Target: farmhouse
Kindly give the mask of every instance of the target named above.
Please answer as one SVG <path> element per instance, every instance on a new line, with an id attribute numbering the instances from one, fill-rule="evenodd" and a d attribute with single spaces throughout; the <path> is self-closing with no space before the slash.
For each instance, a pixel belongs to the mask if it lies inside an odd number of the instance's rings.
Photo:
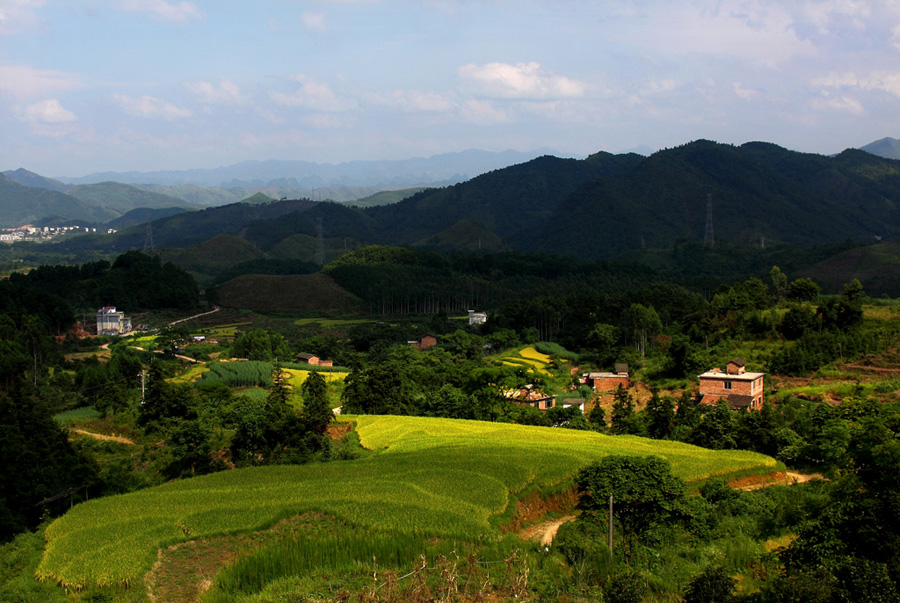
<path id="1" fill-rule="evenodd" d="M 763 401 L 764 373 L 746 372 L 746 362 L 742 359 L 738 358 L 728 362 L 725 372 L 719 368 L 715 368 L 699 376 L 701 403 L 706 404 L 716 404 L 723 398 L 733 410 L 753 410 L 761 408 Z"/>
<path id="2" fill-rule="evenodd" d="M 487 312 L 477 312 L 473 310 L 468 310 L 468 325 L 479 325 L 484 324 L 487 320 Z"/>
<path id="3" fill-rule="evenodd" d="M 426 350 L 436 345 L 437 341 L 437 337 L 429 333 L 421 335 L 418 339 L 407 341 L 408 345 L 415 347 L 419 350 L 422 351 Z"/>
<path id="4" fill-rule="evenodd" d="M 313 366 L 332 367 L 334 361 L 323 359 L 316 355 L 308 353 L 300 353 L 295 356 L 296 361 L 300 363 L 305 363 Z"/>
<path id="5" fill-rule="evenodd" d="M 620 386 L 626 389 L 630 387 L 629 369 L 628 364 L 622 363 L 617 363 L 614 368 L 614 372 L 593 372 L 584 374 L 584 383 L 590 387 L 595 391 L 606 392 L 613 391 Z"/>
<path id="6" fill-rule="evenodd" d="M 132 331 L 131 318 L 124 315 L 124 312 L 117 312 L 115 306 L 107 306 L 98 310 L 96 319 L 97 321 L 97 335 L 118 335 Z"/>
<path id="7" fill-rule="evenodd" d="M 504 392 L 504 397 L 514 404 L 531 406 L 540 410 L 547 410 L 554 407 L 556 402 L 554 396 L 549 396 L 535 389 L 533 385 L 530 384 L 523 387 Z"/>

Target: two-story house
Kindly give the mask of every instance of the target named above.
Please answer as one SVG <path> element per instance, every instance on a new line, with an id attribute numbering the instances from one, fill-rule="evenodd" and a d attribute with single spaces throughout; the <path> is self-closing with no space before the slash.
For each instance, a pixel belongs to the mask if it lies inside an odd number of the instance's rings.
<path id="1" fill-rule="evenodd" d="M 699 375 L 701 403 L 706 404 L 715 404 L 724 398 L 733 410 L 755 410 L 761 408 L 763 401 L 764 373 L 747 372 L 745 360 L 739 358 L 729 361 L 724 372 L 718 367 Z"/>

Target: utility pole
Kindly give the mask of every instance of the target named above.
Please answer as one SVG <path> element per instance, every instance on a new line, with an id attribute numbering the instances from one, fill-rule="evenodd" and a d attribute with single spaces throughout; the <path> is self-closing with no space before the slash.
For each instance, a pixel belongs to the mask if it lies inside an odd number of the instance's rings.
<path id="1" fill-rule="evenodd" d="M 145 372 L 143 368 L 142 367 L 142 371 L 140 375 L 141 381 L 141 404 L 143 405 L 145 401 Z"/>
<path id="2" fill-rule="evenodd" d="M 610 493 L 609 500 L 609 529 L 608 540 L 609 556 L 610 566 L 613 562 L 613 495 L 614 494 Z"/>

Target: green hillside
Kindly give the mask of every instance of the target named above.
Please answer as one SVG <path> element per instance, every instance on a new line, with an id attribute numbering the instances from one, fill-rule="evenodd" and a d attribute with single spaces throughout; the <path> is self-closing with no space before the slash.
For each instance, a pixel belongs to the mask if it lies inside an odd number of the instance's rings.
<path id="1" fill-rule="evenodd" d="M 44 533 L 48 543 L 37 574 L 42 577 L 75 587 L 93 584 L 137 584 L 156 559 L 159 547 L 204 536 L 252 530 L 270 526 L 280 518 L 309 511 L 327 512 L 358 526 L 425 535 L 457 537 L 468 540 L 499 535 L 497 521 L 517 497 L 533 488 L 548 490 L 564 488 L 581 466 L 610 454 L 658 455 L 670 460 L 675 474 L 689 482 L 746 470 L 775 470 L 775 460 L 756 453 L 708 450 L 673 442 L 606 436 L 594 433 L 468 421 L 405 417 L 363 416 L 355 418 L 362 445 L 378 452 L 363 459 L 302 466 L 274 466 L 226 472 L 171 483 L 147 490 L 83 503 L 52 524 Z"/>
<path id="2" fill-rule="evenodd" d="M 892 242 L 882 242 L 874 245 L 848 250 L 815 265 L 806 271 L 806 275 L 821 283 L 826 291 L 840 291 L 844 284 L 856 279 L 860 281 L 870 296 L 879 296 L 883 294 L 895 295 L 900 289 L 900 243 Z"/>
<path id="3" fill-rule="evenodd" d="M 347 204 L 356 207 L 362 208 L 379 206 L 393 204 L 401 201 L 427 189 L 427 187 L 415 187 L 406 189 L 386 191 L 382 191 L 356 200 L 348 201 Z"/>
<path id="4" fill-rule="evenodd" d="M 473 220 L 467 218 L 460 221 L 443 231 L 414 243 L 413 247 L 419 247 L 441 253 L 466 252 L 483 253 L 509 251 L 507 247 L 499 236 L 484 228 Z"/>
<path id="5" fill-rule="evenodd" d="M 216 304 L 227 307 L 265 311 L 270 310 L 288 310 L 296 312 L 339 312 L 353 310 L 358 303 L 357 299 L 340 286 L 329 276 L 322 274 L 296 275 L 259 275 L 247 274 L 236 278 L 221 285 L 208 293 Z"/>
<path id="6" fill-rule="evenodd" d="M 245 240 L 233 234 L 221 234 L 195 246 L 179 248 L 167 248 L 159 251 L 160 257 L 166 261 L 170 261 L 186 270 L 207 275 L 214 275 L 236 264 L 251 260 L 265 258 L 266 254 Z"/>

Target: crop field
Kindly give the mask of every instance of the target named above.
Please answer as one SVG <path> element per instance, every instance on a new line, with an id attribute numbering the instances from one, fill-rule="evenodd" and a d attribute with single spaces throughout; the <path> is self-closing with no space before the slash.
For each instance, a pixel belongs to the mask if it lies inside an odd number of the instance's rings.
<path id="1" fill-rule="evenodd" d="M 228 471 L 176 482 L 128 494 L 85 502 L 51 524 L 45 532 L 47 544 L 37 575 L 73 588 L 89 585 L 136 584 L 151 567 L 160 547 L 199 537 L 262 529 L 285 517 L 309 511 L 327 512 L 353 525 L 412 534 L 454 537 L 468 540 L 496 537 L 498 516 L 526 489 L 564 486 L 581 466 L 610 454 L 660 455 L 671 461 L 674 473 L 689 481 L 741 471 L 775 469 L 776 460 L 759 454 L 735 451 L 711 451 L 684 444 L 556 429 L 469 421 L 388 416 L 354 416 L 362 445 L 377 452 L 358 460 L 299 466 L 274 466 Z"/>
<path id="2" fill-rule="evenodd" d="M 502 364 L 509 366 L 520 366 L 540 373 L 546 375 L 551 375 L 548 366 L 550 362 L 550 357 L 537 351 L 534 347 L 529 346 L 517 352 L 510 352 L 500 357 Z"/>
<path id="3" fill-rule="evenodd" d="M 272 383 L 271 376 L 273 365 L 267 362 L 257 361 L 245 361 L 241 362 L 220 362 L 208 365 L 209 370 L 201 375 L 201 383 L 223 383 L 230 387 L 251 387 L 255 386 L 270 387 Z"/>

